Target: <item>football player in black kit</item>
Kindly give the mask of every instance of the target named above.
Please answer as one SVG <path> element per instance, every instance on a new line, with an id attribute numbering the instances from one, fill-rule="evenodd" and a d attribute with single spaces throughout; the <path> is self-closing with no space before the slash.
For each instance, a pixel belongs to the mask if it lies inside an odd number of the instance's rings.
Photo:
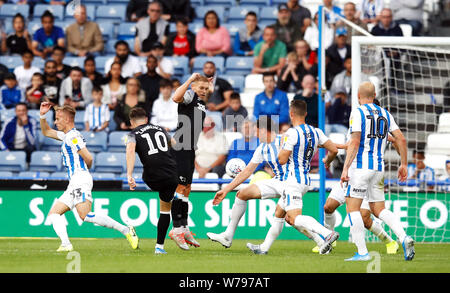
<path id="1" fill-rule="evenodd" d="M 155 248 L 155 254 L 166 254 L 164 247 L 164 242 L 170 222 L 170 217 L 172 201 L 176 189 L 178 184 L 176 163 L 170 151 L 175 142 L 164 129 L 158 126 L 148 123 L 148 117 L 146 112 L 143 108 L 136 107 L 131 110 L 129 115 L 132 129 L 127 138 L 126 154 L 127 168 L 127 177 L 130 190 L 134 190 L 136 186 L 135 180 L 132 176 L 135 162 L 135 155 L 137 151 L 144 168 L 142 176 L 143 181 L 154 191 L 158 191 L 160 199 L 160 214 L 157 226 L 157 242 Z"/>
<path id="2" fill-rule="evenodd" d="M 193 73 L 189 79 L 176 90 L 172 98 L 178 105 L 178 126 L 174 138 L 176 142 L 173 153 L 177 163 L 178 175 L 179 182 L 172 205 L 172 213 L 173 229 L 169 234 L 170 238 L 182 249 L 189 250 L 188 244 L 198 248 L 200 245 L 194 238 L 188 227 L 188 213 L 189 203 L 188 199 L 191 189 L 192 177 L 194 172 L 195 166 L 194 162 L 195 158 L 195 152 L 199 136 L 203 128 L 203 124 L 206 114 L 206 102 L 213 91 L 212 78 L 208 78 L 197 73 Z"/>

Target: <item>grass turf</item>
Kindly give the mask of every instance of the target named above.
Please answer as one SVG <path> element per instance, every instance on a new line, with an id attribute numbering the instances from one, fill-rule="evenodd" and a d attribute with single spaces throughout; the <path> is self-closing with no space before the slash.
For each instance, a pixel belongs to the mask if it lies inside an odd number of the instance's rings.
<path id="1" fill-rule="evenodd" d="M 234 240 L 232 248 L 226 249 L 219 244 L 206 239 L 200 239 L 201 247 L 182 251 L 168 238 L 165 247 L 168 255 L 154 255 L 155 239 L 140 239 L 140 249 L 132 251 L 127 241 L 123 239 L 71 239 L 74 249 L 81 254 L 81 273 L 303 273 L 365 273 L 368 262 L 344 262 L 344 258 L 352 256 L 355 251 L 354 245 L 348 242 L 340 241 L 330 255 L 318 255 L 310 251 L 314 245 L 311 241 L 303 241 L 283 240 L 275 241 L 268 255 L 254 255 L 246 247 L 247 240 Z M 64 273 L 72 259 L 66 259 L 67 253 L 57 253 L 56 250 L 60 243 L 58 239 L 0 239 L 0 273 Z M 378 243 L 368 243 L 368 250 L 380 253 L 381 258 L 380 267 L 382 273 L 428 273 L 433 272 L 450 273 L 450 244 L 416 244 L 416 255 L 413 261 L 408 262 L 404 261 L 402 247 L 396 255 L 387 255 L 384 244 Z M 256 240 L 252 243 L 260 243 L 262 240 Z"/>

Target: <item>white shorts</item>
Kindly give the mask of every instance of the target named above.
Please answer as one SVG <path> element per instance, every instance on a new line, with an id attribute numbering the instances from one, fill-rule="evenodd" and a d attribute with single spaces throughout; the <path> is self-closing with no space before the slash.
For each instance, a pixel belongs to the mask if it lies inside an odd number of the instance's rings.
<path id="1" fill-rule="evenodd" d="M 303 195 L 309 190 L 309 186 L 301 184 L 293 180 L 291 181 L 285 181 L 285 188 L 283 193 L 279 201 L 278 200 L 278 205 L 286 212 L 296 209 L 302 209 L 303 205 L 302 200 Z"/>
<path id="2" fill-rule="evenodd" d="M 91 193 L 93 185 L 93 181 L 92 177 L 90 173 L 86 171 L 75 172 L 71 178 L 68 186 L 66 190 L 63 194 L 58 200 L 68 206 L 71 210 L 78 204 L 84 202 L 88 199 L 91 203 L 93 202 L 92 193 Z"/>
<path id="3" fill-rule="evenodd" d="M 339 183 L 338 185 L 334 186 L 331 191 L 328 197 L 335 200 L 341 205 L 345 204 L 345 200 L 347 188 L 341 187 Z M 367 200 L 368 199 L 364 199 L 362 203 L 361 208 L 362 209 L 370 210 L 369 204 Z"/>
<path id="4" fill-rule="evenodd" d="M 373 170 L 357 169 L 349 169 L 353 171 L 348 173 L 350 178 L 347 188 L 346 195 L 355 198 L 367 199 L 368 202 L 376 202 L 385 201 L 384 186 L 384 172 L 377 171 Z"/>
<path id="5" fill-rule="evenodd" d="M 259 189 L 261 193 L 261 199 L 279 198 L 282 196 L 285 185 L 284 187 L 285 182 L 275 179 L 271 179 L 258 181 L 254 183 Z"/>

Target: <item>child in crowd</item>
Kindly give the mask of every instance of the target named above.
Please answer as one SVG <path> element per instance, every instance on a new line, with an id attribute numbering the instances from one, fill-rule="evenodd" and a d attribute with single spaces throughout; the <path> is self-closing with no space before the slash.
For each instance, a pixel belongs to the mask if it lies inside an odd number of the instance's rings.
<path id="1" fill-rule="evenodd" d="M 108 129 L 110 117 L 110 111 L 108 105 L 102 103 L 103 92 L 102 87 L 94 86 L 92 92 L 92 96 L 93 102 L 87 105 L 85 112 L 84 120 L 85 124 L 85 131 L 90 131 L 97 132 L 104 131 L 108 132 Z"/>
<path id="2" fill-rule="evenodd" d="M 26 98 L 28 105 L 30 109 L 39 109 L 42 101 L 45 95 L 43 85 L 44 81 L 44 77 L 43 76 L 40 72 L 37 72 L 32 75 L 31 81 L 31 85 L 26 88 Z"/>

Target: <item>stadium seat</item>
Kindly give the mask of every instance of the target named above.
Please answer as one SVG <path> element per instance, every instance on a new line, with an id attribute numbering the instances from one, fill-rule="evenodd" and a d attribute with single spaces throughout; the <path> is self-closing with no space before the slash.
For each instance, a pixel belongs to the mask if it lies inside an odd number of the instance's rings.
<path id="1" fill-rule="evenodd" d="M 176 23 L 172 22 L 169 24 L 169 32 L 171 33 L 176 32 Z"/>
<path id="2" fill-rule="evenodd" d="M 441 174 L 445 173 L 446 164 L 445 162 L 450 159 L 450 151 L 447 155 L 440 154 L 436 155 L 436 154 L 425 153 L 425 158 L 424 162 L 426 166 L 431 168 L 434 169 L 435 173 L 437 174 L 441 173 Z"/>
<path id="3" fill-rule="evenodd" d="M 450 154 L 450 133 L 433 133 L 428 136 L 427 141 L 427 145 L 426 149 L 427 153 L 430 153 L 438 155 L 445 155 Z"/>
<path id="4" fill-rule="evenodd" d="M 113 38 L 114 36 L 114 25 L 112 22 L 102 20 L 104 21 L 96 21 L 99 26 L 101 32 L 104 39 L 108 40 Z"/>
<path id="5" fill-rule="evenodd" d="M 226 73 L 226 74 L 231 75 L 240 75 L 244 76 L 250 74 L 253 67 L 254 59 L 254 57 L 243 57 L 231 56 L 227 58 L 225 67 Z"/>
<path id="6" fill-rule="evenodd" d="M 88 20 L 93 21 L 95 20 L 95 13 L 96 5 L 94 4 L 85 4 L 86 8 L 86 12 Z M 74 20 L 74 16 L 73 18 L 74 11 L 74 7 L 71 5 L 66 5 L 64 21 L 71 21 L 73 24 Z M 96 4 L 104 4 L 101 2 Z"/>
<path id="7" fill-rule="evenodd" d="M 275 23 L 277 19 L 278 12 L 278 8 L 276 6 L 272 7 L 268 6 L 270 7 L 262 7 L 261 10 L 259 20 L 262 21 L 270 21 L 273 23 Z"/>
<path id="8" fill-rule="evenodd" d="M 9 35 L 9 34 L 14 32 L 13 25 L 12 26 L 12 21 L 8 21 L 7 18 L 4 24 L 4 29 L 6 34 Z"/>
<path id="9" fill-rule="evenodd" d="M 95 171 L 98 172 L 103 172 L 122 173 L 126 171 L 126 162 L 125 153 L 104 152 L 96 154 L 95 159 L 95 166 L 96 164 Z"/>
<path id="10" fill-rule="evenodd" d="M 257 93 L 253 92 L 243 92 L 245 93 L 240 93 L 241 101 L 242 106 L 243 106 L 248 110 L 248 114 L 251 115 L 252 113 L 253 112 L 248 109 L 253 109 L 255 97 Z"/>
<path id="11" fill-rule="evenodd" d="M 108 172 L 103 173 L 97 172 L 90 173 L 92 174 L 93 180 L 115 180 L 119 178 L 116 174 Z"/>
<path id="12" fill-rule="evenodd" d="M 191 32 L 195 34 L 197 34 L 200 30 L 200 29 L 204 27 L 203 20 L 195 20 L 187 25 L 189 26 L 188 27 Z"/>
<path id="13" fill-rule="evenodd" d="M 103 131 L 99 132 L 85 131 L 80 132 L 86 141 L 86 145 L 88 149 L 92 152 L 96 152 L 106 151 L 107 139 L 107 133 Z"/>
<path id="14" fill-rule="evenodd" d="M 107 148 L 108 146 L 108 152 L 125 152 L 126 148 L 126 138 L 129 132 L 127 131 L 113 131 L 109 133 Z"/>
<path id="15" fill-rule="evenodd" d="M 41 178 L 47 178 L 50 176 L 49 172 L 41 171 L 22 171 L 24 172 L 20 172 L 18 175 L 19 178 L 34 178 L 32 179 Z"/>
<path id="16" fill-rule="evenodd" d="M 14 172 L 8 171 L 0 171 L 0 179 L 5 179 L 10 178 L 14 176 L 13 173 Z"/>
<path id="17" fill-rule="evenodd" d="M 228 144 L 230 147 L 234 140 L 243 138 L 243 134 L 240 132 L 230 132 L 226 131 L 228 132 L 224 132 L 224 134 L 226 138 Z"/>
<path id="18" fill-rule="evenodd" d="M 220 74 L 224 72 L 224 61 L 225 61 L 224 57 L 218 56 L 214 56 L 216 57 L 196 57 L 194 63 L 193 68 L 193 72 L 203 72 L 203 67 L 204 63 L 208 61 L 212 61 L 215 65 L 218 73 Z"/>
<path id="19" fill-rule="evenodd" d="M 0 56 L 0 63 L 6 66 L 11 71 L 15 70 L 13 69 L 20 66 L 24 63 L 23 62 L 21 56 Z"/>
<path id="20" fill-rule="evenodd" d="M 38 19 L 40 20 L 41 15 L 47 10 L 51 12 L 54 16 L 56 21 L 57 20 L 63 20 L 64 18 L 64 6 L 60 5 L 39 4 L 38 4 L 36 4 L 34 8 L 34 19 Z"/>
<path id="21" fill-rule="evenodd" d="M 203 4 L 201 5 L 210 5 L 215 6 L 220 5 L 225 7 L 229 7 L 235 4 L 234 2 L 236 1 L 232 0 L 205 0 Z"/>
<path id="22" fill-rule="evenodd" d="M 191 186 L 191 190 L 194 191 L 217 191 L 219 188 L 219 184 L 213 183 L 215 184 L 205 183 L 192 183 Z M 208 173 L 205 175 L 205 179 L 219 179 L 218 175 L 215 173 Z M 194 172 L 193 177 L 193 179 L 198 179 L 199 174 L 196 172 Z"/>
<path id="23" fill-rule="evenodd" d="M 118 29 L 118 38 L 119 40 L 134 39 L 136 31 L 136 23 L 132 22 L 123 22 L 125 23 L 120 23 Z"/>
<path id="24" fill-rule="evenodd" d="M 17 172 L 24 171 L 26 168 L 26 153 L 23 151 L 2 151 L 4 152 L 0 152 L 0 171 L 6 171 Z"/>
<path id="25" fill-rule="evenodd" d="M 103 73 L 104 73 L 105 64 L 107 61 L 109 59 L 114 56 L 110 55 L 106 55 L 108 56 L 99 56 L 95 58 L 96 64 L 96 68 L 98 72 Z"/>
<path id="26" fill-rule="evenodd" d="M 35 56 L 32 62 L 32 66 L 38 67 L 39 68 L 43 71 L 44 66 L 46 61 L 43 58 Z"/>
<path id="27" fill-rule="evenodd" d="M 108 128 L 109 128 L 109 132 L 111 131 L 115 131 L 117 127 L 117 123 L 115 121 L 113 117 L 114 117 L 114 110 L 110 110 L 110 118 Z"/>
<path id="28" fill-rule="evenodd" d="M 77 111 L 75 117 L 75 128 L 80 131 L 84 130 L 85 128 L 84 118 L 85 112 L 84 110 L 79 110 L 81 111 Z"/>
<path id="29" fill-rule="evenodd" d="M 68 56 L 70 57 L 66 57 L 63 59 L 63 63 L 72 67 L 79 66 L 77 67 L 84 68 L 84 63 L 85 57 L 74 57 Z"/>
<path id="30" fill-rule="evenodd" d="M 37 109 L 31 109 L 29 110 L 28 111 L 28 115 L 36 119 L 38 128 L 40 129 L 40 122 L 39 124 L 40 118 L 40 111 Z M 53 115 L 46 115 L 46 118 L 47 122 L 50 126 L 51 128 L 53 125 Z"/>
<path id="31" fill-rule="evenodd" d="M 51 172 L 60 171 L 62 166 L 61 157 L 61 153 L 59 152 L 40 151 L 36 151 L 32 153 L 29 168 L 30 171 L 44 171 Z"/>
<path id="32" fill-rule="evenodd" d="M 189 58 L 184 56 L 179 56 L 181 57 L 166 57 L 166 58 L 171 60 L 174 66 L 174 75 L 179 76 L 181 76 L 185 74 L 189 74 Z"/>
<path id="33" fill-rule="evenodd" d="M 143 171 L 143 165 L 141 161 L 138 156 L 136 156 L 134 170 L 133 172 L 140 173 L 144 172 Z"/>
<path id="34" fill-rule="evenodd" d="M 270 5 L 271 0 L 240 0 L 240 5 L 256 5 L 261 6 Z"/>
<path id="35" fill-rule="evenodd" d="M 230 35 L 230 37 L 234 39 L 234 38 L 236 34 L 239 30 L 239 29 L 247 27 L 243 21 L 238 21 L 240 22 L 234 22 L 223 24 L 223 25 L 228 31 Z M 230 43 L 233 44 L 233 42 Z"/>
<path id="36" fill-rule="evenodd" d="M 258 93 L 263 91 L 265 87 L 264 86 L 262 78 L 262 74 L 250 74 L 245 77 L 245 92 L 247 92 Z"/>
<path id="37" fill-rule="evenodd" d="M 450 131 L 450 113 L 442 113 L 441 115 L 440 113 L 439 119 L 438 132 L 443 133 L 449 133 Z"/>
<path id="38" fill-rule="evenodd" d="M 115 39 L 111 39 L 105 42 L 104 51 L 105 54 L 115 54 L 115 47 L 114 49 L 115 43 L 119 40 Z"/>
<path id="39" fill-rule="evenodd" d="M 133 171 L 132 176 L 136 182 L 136 186 L 135 190 L 150 190 L 150 188 L 144 183 L 142 182 L 141 184 L 142 178 L 142 173 L 134 172 Z M 127 180 L 127 174 L 126 172 L 121 174 L 119 178 L 122 178 L 122 180 Z M 123 187 L 126 191 L 127 190 L 129 189 L 129 185 L 127 183 L 123 185 Z"/>
<path id="40" fill-rule="evenodd" d="M 42 137 L 41 147 L 40 145 L 41 150 L 46 151 L 60 151 L 61 149 L 62 142 L 42 135 L 43 139 Z"/>
<path id="41" fill-rule="evenodd" d="M 2 123 L 14 117 L 15 117 L 15 108 L 12 108 L 8 109 L 1 109 L 0 112 L 0 118 Z"/>
<path id="42" fill-rule="evenodd" d="M 112 21 L 116 22 L 125 21 L 126 15 L 126 5 L 110 4 L 108 5 L 101 5 L 97 6 L 96 13 L 96 21 L 101 20 L 105 20 Z"/>
<path id="43" fill-rule="evenodd" d="M 204 0 L 191 0 L 190 3 L 191 1 L 191 6 L 193 7 L 197 7 L 205 5 L 204 4 Z"/>
<path id="44" fill-rule="evenodd" d="M 49 178 L 56 179 L 68 179 L 68 172 L 55 172 L 51 173 Z"/>
<path id="45" fill-rule="evenodd" d="M 108 1 L 106 0 L 84 0 L 84 2 L 89 3 L 91 5 L 102 5 L 107 4 Z"/>
<path id="46" fill-rule="evenodd" d="M 6 3 L 0 6 L 0 18 L 7 18 L 11 18 L 18 13 L 22 14 L 25 18 L 28 18 L 29 14 L 29 5 L 27 4 L 23 4 L 19 5 L 10 3 Z M 12 22 L 9 19 L 8 20 L 8 22 Z"/>
<path id="47" fill-rule="evenodd" d="M 237 75 L 230 75 L 226 74 L 228 75 L 221 75 L 220 78 L 224 79 L 230 83 L 234 90 L 235 91 L 239 93 L 243 91 L 244 89 L 244 82 L 245 80 L 243 76 Z"/>
<path id="48" fill-rule="evenodd" d="M 230 8 L 227 23 L 234 22 L 243 22 L 247 13 L 251 11 L 252 11 L 258 15 L 259 15 L 259 7 L 254 5 L 250 6 L 244 6 L 240 5 L 242 6 L 234 6 Z"/>
<path id="49" fill-rule="evenodd" d="M 225 21 L 225 7 L 223 6 L 212 5 L 210 6 L 203 6 L 199 7 L 195 10 L 196 12 L 196 19 L 199 20 L 203 21 L 204 17 L 204 16 L 208 11 L 212 10 L 216 12 L 218 16 L 221 23 L 224 23 Z"/>

